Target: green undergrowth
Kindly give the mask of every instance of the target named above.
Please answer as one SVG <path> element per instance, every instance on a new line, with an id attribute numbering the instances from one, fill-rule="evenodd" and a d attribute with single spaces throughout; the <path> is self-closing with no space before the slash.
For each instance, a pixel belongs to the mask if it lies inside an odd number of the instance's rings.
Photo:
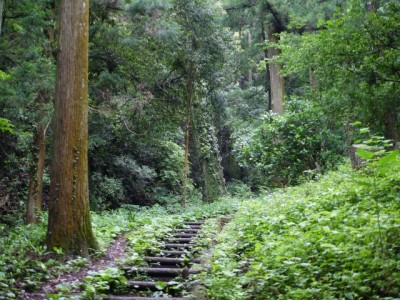
<path id="1" fill-rule="evenodd" d="M 147 219 L 146 224 L 129 232 L 126 236 L 127 242 L 126 254 L 125 258 L 119 261 L 119 268 L 111 268 L 97 272 L 93 272 L 84 278 L 83 283 L 73 286 L 71 290 L 75 289 L 75 295 L 72 299 L 101 299 L 104 294 L 110 292 L 119 292 L 127 289 L 127 276 L 138 280 L 145 280 L 150 279 L 136 271 L 138 267 L 147 265 L 143 258 L 145 255 L 162 255 L 162 247 L 166 239 L 172 237 L 171 234 L 175 228 L 183 228 L 183 221 L 193 221 L 206 220 L 198 237 L 192 249 L 196 253 L 201 253 L 212 245 L 212 239 L 216 234 L 218 230 L 220 220 L 237 208 L 237 202 L 233 201 L 220 201 L 212 203 L 199 205 L 193 205 L 183 210 L 178 208 L 173 215 L 168 208 L 157 207 L 152 209 L 153 215 Z M 184 278 L 176 278 L 176 284 L 172 286 L 168 286 L 163 282 L 159 282 L 155 292 L 142 292 L 143 296 L 153 296 L 160 297 L 172 294 L 183 292 Z M 55 299 L 59 299 L 64 293 L 65 286 L 63 284 L 59 294 L 51 296 Z M 122 270 L 127 268 L 130 270 L 125 274 Z M 157 213 L 153 212 L 157 209 Z"/>
<path id="2" fill-rule="evenodd" d="M 46 216 L 43 214 L 43 222 L 36 225 L 21 225 L 11 228 L 7 228 L 0 224 L 1 233 L 0 240 L 0 299 L 23 298 L 23 293 L 34 291 L 42 282 L 66 272 L 73 272 L 78 271 L 88 263 L 88 259 L 80 257 L 76 258 L 69 258 L 64 255 L 62 249 L 46 249 L 44 243 L 46 231 Z M 176 208 L 164 208 L 160 206 L 147 207 L 129 206 L 113 211 L 96 214 L 92 214 L 93 229 L 101 250 L 95 255 L 100 257 L 113 240 L 124 233 L 131 232 L 127 235 L 130 258 L 143 254 L 148 247 L 157 247 L 159 239 L 169 230 L 184 220 L 195 220 L 209 218 L 229 213 L 235 208 L 234 203 L 222 202 L 218 202 L 206 205 L 192 205 L 184 210 Z M 174 214 L 170 214 L 173 209 Z"/>
<path id="3" fill-rule="evenodd" d="M 262 196 L 255 200 L 241 202 L 237 212 L 218 237 L 218 245 L 214 248 L 210 270 L 199 277 L 207 289 L 208 297 L 212 299 L 242 300 L 247 299 L 400 299 L 400 200 L 399 195 L 400 173 L 399 158 L 392 156 L 373 161 L 361 170 L 354 171 L 347 165 L 315 182 L 310 182 Z"/>

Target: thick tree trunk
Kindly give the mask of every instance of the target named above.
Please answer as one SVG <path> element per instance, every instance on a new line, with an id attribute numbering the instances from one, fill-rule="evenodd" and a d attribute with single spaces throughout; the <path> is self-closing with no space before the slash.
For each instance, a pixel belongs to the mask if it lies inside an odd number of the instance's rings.
<path id="1" fill-rule="evenodd" d="M 36 163 L 32 168 L 30 172 L 28 201 L 27 206 L 27 213 L 26 220 L 28 224 L 35 223 L 39 222 L 38 214 L 40 213 L 42 204 L 43 178 L 46 144 L 46 133 L 48 125 L 45 124 L 45 119 L 47 115 L 45 111 L 43 105 L 47 102 L 45 98 L 39 93 L 37 100 L 39 107 L 40 112 L 36 124 L 36 128 L 34 133 L 34 137 L 32 153 Z"/>
<path id="2" fill-rule="evenodd" d="M 274 113 L 283 114 L 284 108 L 283 102 L 285 91 L 285 81 L 284 77 L 280 75 L 281 67 L 273 62 L 269 62 L 270 85 L 271 97 L 271 108 Z M 268 33 L 268 37 L 269 41 L 275 43 L 279 41 L 275 34 L 278 33 L 272 24 Z M 273 46 L 268 49 L 268 58 L 271 59 L 275 56 L 279 55 L 279 50 Z"/>
<path id="3" fill-rule="evenodd" d="M 54 129 L 54 137 L 51 178 L 47 240 L 48 249 L 51 250 L 55 247 L 62 247 L 64 253 L 70 253 L 87 256 L 90 249 L 96 249 L 97 245 L 92 231 L 89 204 L 88 181 L 88 162 L 87 158 L 88 142 L 88 36 L 89 14 L 89 0 L 61 0 L 60 9 L 60 21 L 59 48 L 57 66 L 57 75 Z"/>
<path id="4" fill-rule="evenodd" d="M 202 190 L 203 200 L 208 202 L 216 200 L 217 198 L 226 193 L 225 181 L 221 164 L 221 157 L 217 140 L 216 131 L 210 116 L 210 109 L 207 108 L 205 103 L 196 106 L 193 110 L 191 138 L 192 145 L 191 148 L 191 163 L 194 180 Z"/>
<path id="5" fill-rule="evenodd" d="M 399 133 L 398 124 L 395 110 L 392 108 L 390 108 L 386 110 L 384 118 L 385 134 L 386 137 L 393 140 L 396 142 L 400 141 L 399 140 Z"/>

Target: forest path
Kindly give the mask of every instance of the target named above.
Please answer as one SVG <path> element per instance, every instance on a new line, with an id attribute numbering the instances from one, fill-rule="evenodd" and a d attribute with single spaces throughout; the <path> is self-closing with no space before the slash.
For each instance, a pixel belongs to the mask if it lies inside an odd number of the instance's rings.
<path id="1" fill-rule="evenodd" d="M 56 278 L 50 280 L 39 288 L 37 292 L 33 293 L 26 293 L 23 299 L 28 300 L 51 299 L 45 296 L 48 294 L 57 294 L 57 285 L 64 284 L 77 284 L 82 283 L 84 278 L 93 272 L 101 271 L 108 268 L 119 267 L 128 279 L 127 285 L 123 287 L 123 292 L 116 290 L 111 283 L 112 288 L 109 295 L 103 297 L 103 299 L 116 300 L 150 300 L 157 299 L 188 300 L 193 298 L 183 296 L 194 284 L 190 279 L 190 275 L 198 273 L 202 270 L 198 267 L 194 268 L 194 265 L 202 263 L 199 257 L 201 254 L 196 247 L 196 240 L 205 220 L 193 222 L 184 222 L 179 225 L 168 234 L 166 239 L 161 241 L 162 245 L 155 254 L 154 249 L 148 249 L 147 256 L 141 257 L 145 265 L 138 266 L 117 262 L 119 260 L 123 261 L 127 252 L 127 244 L 126 235 L 123 235 L 116 239 L 107 250 L 104 256 L 100 259 L 92 261 L 78 272 L 70 273 L 66 273 Z"/>
<path id="2" fill-rule="evenodd" d="M 113 267 L 117 266 L 116 260 L 125 258 L 125 255 L 127 242 L 125 234 L 120 236 L 114 241 L 111 244 L 106 251 L 104 256 L 98 259 L 91 261 L 83 268 L 78 272 L 68 272 L 61 275 L 55 278 L 48 280 L 48 282 L 40 286 L 36 292 L 29 293 L 25 293 L 24 300 L 40 300 L 47 299 L 46 296 L 48 294 L 53 294 L 58 292 L 56 286 L 60 284 L 71 283 L 78 283 L 82 281 L 84 277 L 88 275 L 89 272 L 95 272 L 109 267 Z"/>
<path id="3" fill-rule="evenodd" d="M 146 256 L 142 259 L 147 263 L 147 267 L 124 267 L 124 271 L 128 280 L 127 287 L 127 291 L 121 295 L 115 294 L 103 297 L 103 299 L 112 300 L 148 300 L 159 299 L 162 295 L 162 299 L 185 300 L 194 299 L 189 297 L 184 297 L 185 291 L 191 286 L 190 275 L 199 273 L 202 270 L 193 266 L 202 262 L 198 257 L 201 254 L 196 251 L 195 247 L 198 234 L 205 220 L 196 222 L 183 222 L 182 228 L 176 229 L 171 233 L 170 237 L 165 240 L 158 256 Z"/>

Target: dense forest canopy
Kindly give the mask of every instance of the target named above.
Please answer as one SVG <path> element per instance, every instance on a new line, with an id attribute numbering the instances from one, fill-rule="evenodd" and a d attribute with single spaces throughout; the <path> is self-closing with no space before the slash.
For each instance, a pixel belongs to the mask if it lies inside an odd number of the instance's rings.
<path id="1" fill-rule="evenodd" d="M 22 223 L 40 223 L 48 218 L 47 246 L 86 256 L 99 246 L 92 233 L 89 209 L 100 214 L 122 208 L 159 205 L 179 209 L 195 203 L 209 203 L 229 194 L 264 193 L 314 180 L 346 163 L 349 155 L 355 168 L 363 163 L 355 153 L 357 148 L 362 159 L 371 161 L 398 147 L 400 135 L 400 3 L 396 0 L 219 0 L 70 0 L 0 0 L 0 223 L 10 229 Z M 60 223 L 61 218 L 68 218 L 67 227 Z M 214 294 L 222 293 L 217 287 Z"/>
<path id="2" fill-rule="evenodd" d="M 280 186 L 297 182 L 305 170 L 322 172 L 335 166 L 356 138 L 356 131 L 351 124 L 359 121 L 375 133 L 398 141 L 399 18 L 396 1 L 227 1 L 97 1 L 90 2 L 89 99 L 89 176 L 91 207 L 96 210 L 119 207 L 123 204 L 148 204 L 179 202 L 184 188 L 188 198 L 202 194 L 203 199 L 209 201 L 225 192 L 225 184 L 235 180 L 242 180 L 254 186 Z M 49 170 L 54 135 L 52 121 L 54 107 L 59 8 L 54 1 L 10 1 L 2 0 L 1 63 L 1 195 L 9 200 L 0 208 L 5 212 L 22 210 L 28 198 L 46 205 L 49 189 Z"/>

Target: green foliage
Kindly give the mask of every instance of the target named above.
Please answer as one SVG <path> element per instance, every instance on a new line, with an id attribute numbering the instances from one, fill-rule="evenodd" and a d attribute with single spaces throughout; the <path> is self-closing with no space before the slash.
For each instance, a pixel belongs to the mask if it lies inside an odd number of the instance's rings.
<path id="1" fill-rule="evenodd" d="M 223 215 L 230 214 L 236 207 L 236 201 L 223 201 L 205 205 L 201 203 L 189 205 L 186 210 L 173 206 L 167 209 L 157 205 L 150 208 L 128 205 L 115 211 L 99 213 L 92 213 L 93 230 L 99 244 L 100 252 L 96 255 L 101 255 L 116 238 L 129 231 L 126 237 L 128 242 L 126 262 L 140 262 L 139 256 L 142 256 L 151 249 L 156 252 L 163 238 L 167 236 L 170 231 L 184 221 L 218 218 Z M 24 291 L 34 291 L 41 283 L 65 272 L 75 272 L 87 265 L 88 259 L 82 257 L 65 259 L 62 248 L 48 249 L 42 244 L 45 238 L 47 216 L 43 215 L 43 222 L 35 225 L 20 225 L 13 227 L 9 227 L 4 224 L 0 224 L 0 299 L 22 298 Z M 86 278 L 83 286 L 71 285 L 63 285 L 59 287 L 60 294 L 48 295 L 53 299 L 58 299 L 63 295 L 78 291 L 83 292 L 81 299 L 92 299 L 108 289 L 123 288 L 125 280 L 119 269 L 113 268 L 91 274 Z M 201 247 L 205 247 L 209 242 L 204 241 Z"/>
<path id="2" fill-rule="evenodd" d="M 210 270 L 200 278 L 208 288 L 209 297 L 217 299 L 366 299 L 397 299 L 400 292 L 399 269 L 400 250 L 397 242 L 400 236 L 398 186 L 400 182 L 400 161 L 396 154 L 390 154 L 380 161 L 389 170 L 374 180 L 367 173 L 351 171 L 347 165 L 338 171 L 330 173 L 317 182 L 309 182 L 302 185 L 262 196 L 257 200 L 242 202 L 236 215 L 218 238 L 218 244 L 213 252 L 213 259 Z M 379 207 L 374 199 L 378 199 Z"/>
<path id="3" fill-rule="evenodd" d="M 120 203 L 124 198 L 124 191 L 121 179 L 114 178 L 110 178 L 106 176 L 103 177 L 101 174 L 97 172 L 91 175 L 91 183 L 93 187 L 93 192 L 90 194 L 92 207 L 93 210 L 101 211 L 105 210 L 110 207 L 113 203 Z"/>
<path id="4" fill-rule="evenodd" d="M 282 33 L 279 46 L 282 51 L 279 60 L 283 65 L 285 75 L 295 75 L 303 79 L 300 84 L 305 85 L 309 84 L 310 71 L 314 77 L 314 92 L 315 99 L 332 118 L 349 120 L 351 122 L 356 119 L 373 126 L 375 131 L 397 140 L 398 120 L 396 116 L 399 105 L 399 100 L 397 96 L 399 87 L 399 64 L 397 58 L 399 54 L 399 33 L 397 29 L 400 23 L 399 15 L 400 7 L 398 1 L 386 1 L 381 3 L 377 10 L 366 11 L 365 1 L 355 0 L 349 2 L 348 9 L 337 14 L 335 19 L 321 24 L 320 30 L 300 35 L 289 33 Z"/>
<path id="5" fill-rule="evenodd" d="M 337 141 L 341 139 L 341 132 L 329 126 L 329 122 L 318 107 L 307 101 L 291 100 L 284 115 L 269 114 L 265 115 L 262 125 L 254 131 L 250 139 L 237 145 L 240 163 L 249 170 L 251 180 L 253 184 L 272 186 L 273 185 L 283 186 L 298 183 L 306 171 L 318 174 L 323 172 L 339 163 L 343 150 Z"/>
<path id="6" fill-rule="evenodd" d="M 96 294 L 101 294 L 110 291 L 118 291 L 122 290 L 126 287 L 127 283 L 127 279 L 124 275 L 123 271 L 117 268 L 109 268 L 96 272 L 89 272 L 89 275 L 83 279 L 83 284 L 80 288 L 84 290 L 83 296 L 82 294 L 81 299 L 95 299 Z"/>
<path id="7" fill-rule="evenodd" d="M 0 118 L 0 131 L 4 133 L 5 132 L 11 133 L 12 134 L 14 133 L 13 126 L 8 119 L 2 118 Z"/>
<path id="8" fill-rule="evenodd" d="M 219 231 L 220 219 L 233 212 L 237 205 L 237 201 L 230 199 L 232 201 L 224 201 L 207 204 L 189 205 L 186 210 L 172 208 L 171 211 L 157 205 L 150 208 L 143 208 L 128 205 L 112 213 L 108 213 L 101 216 L 95 214 L 93 220 L 96 234 L 101 246 L 105 241 L 107 246 L 112 239 L 124 232 L 128 227 L 131 231 L 125 235 L 127 242 L 126 254 L 124 258 L 117 260 L 118 265 L 123 267 L 130 266 L 142 266 L 147 264 L 142 258 L 147 255 L 161 255 L 160 247 L 173 230 L 181 226 L 183 221 L 190 221 L 207 219 L 200 235 L 193 246 L 200 252 L 213 244 L 213 236 Z M 83 284 L 69 283 L 57 286 L 58 294 L 46 295 L 52 299 L 62 299 L 67 296 L 73 299 L 101 299 L 103 294 L 110 291 L 117 293 L 123 291 L 126 287 L 127 280 L 122 270 L 116 266 L 95 272 L 91 272 L 83 280 Z M 157 283 L 160 292 L 168 291 L 168 287 L 161 281 Z M 172 289 L 182 288 L 178 282 Z M 114 225 L 116 220 L 119 225 Z"/>

